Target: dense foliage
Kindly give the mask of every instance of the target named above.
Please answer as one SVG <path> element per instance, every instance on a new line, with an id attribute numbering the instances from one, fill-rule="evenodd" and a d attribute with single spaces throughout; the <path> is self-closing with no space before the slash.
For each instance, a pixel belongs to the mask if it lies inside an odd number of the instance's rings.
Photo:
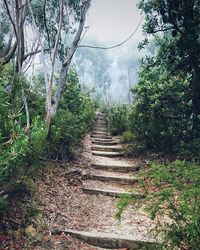
<path id="1" fill-rule="evenodd" d="M 57 157 L 63 159 L 72 154 L 74 148 L 76 148 L 81 139 L 85 136 L 85 134 L 91 127 L 93 123 L 94 113 L 94 106 L 92 101 L 90 97 L 83 93 L 79 84 L 78 76 L 73 69 L 68 77 L 68 83 L 65 90 L 61 100 L 59 108 L 58 113 L 53 123 L 52 128 L 52 139 L 53 143 L 52 144 L 55 149 L 56 147 L 56 153 Z"/>
<path id="2" fill-rule="evenodd" d="M 147 34 L 155 34 L 159 32 L 170 33 L 170 43 L 168 43 L 163 52 L 165 53 L 163 60 L 167 66 L 168 72 L 173 74 L 177 72 L 182 72 L 189 73 L 192 77 L 190 82 L 192 97 L 192 103 L 193 115 L 192 119 L 193 123 L 193 132 L 195 135 L 199 135 L 199 129 L 200 123 L 199 119 L 200 109 L 200 87 L 199 82 L 200 62 L 199 58 L 200 52 L 200 44 L 199 40 L 200 34 L 199 28 L 200 26 L 200 10 L 199 6 L 200 4 L 199 0 L 189 1 L 181 0 L 177 1 L 167 0 L 151 1 L 153 0 L 141 0 L 139 6 L 146 14 L 146 21 L 144 29 Z"/>
<path id="3" fill-rule="evenodd" d="M 145 68 L 144 68 L 140 75 L 140 80 L 138 86 L 133 90 L 137 95 L 137 102 L 134 104 L 130 113 L 130 128 L 133 133 L 135 133 L 139 141 L 145 143 L 146 147 L 152 149 L 152 148 L 160 151 L 180 153 L 185 148 L 187 144 L 191 142 L 192 134 L 192 122 L 191 118 L 192 114 L 192 103 L 189 83 L 190 77 L 182 75 L 168 77 L 167 73 L 163 72 L 156 68 L 151 71 Z M 195 150 L 193 147 L 191 150 Z"/>
<path id="4" fill-rule="evenodd" d="M 163 221 L 164 225 L 161 230 L 162 234 L 164 237 L 163 247 L 166 249 L 175 249 L 177 246 L 184 249 L 192 249 L 196 250 L 199 249 L 200 239 L 200 200 L 199 201 L 200 193 L 200 170 L 199 165 L 189 162 L 177 160 L 176 162 L 161 164 L 156 163 L 152 164 L 149 176 L 153 181 L 153 185 L 160 190 L 147 198 L 153 200 L 152 205 L 148 209 L 153 219 L 156 216 L 160 217 L 166 216 L 166 221 Z"/>
<path id="5" fill-rule="evenodd" d="M 115 135 L 121 134 L 124 132 L 128 130 L 129 124 L 128 118 L 129 110 L 128 106 L 124 105 L 120 106 L 115 106 L 110 109 L 108 113 L 108 116 L 110 129 L 114 136 Z"/>
<path id="6" fill-rule="evenodd" d="M 27 81 L 23 76 L 18 81 L 23 84 L 27 92 L 29 91 L 28 101 L 29 105 L 31 121 L 30 131 L 26 131 L 26 121 L 25 110 L 20 95 L 20 91 L 16 90 L 15 96 L 15 100 L 10 100 L 10 96 L 5 87 L 12 78 L 11 71 L 7 65 L 1 68 L 0 87 L 0 146 L 0 176 L 1 190 L 12 188 L 17 183 L 21 181 L 35 166 L 36 168 L 41 164 L 40 159 L 46 158 L 49 159 L 53 158 L 66 159 L 72 156 L 73 151 L 85 134 L 90 128 L 92 124 L 94 112 L 93 104 L 90 98 L 84 94 L 79 84 L 79 81 L 75 71 L 73 69 L 69 74 L 66 87 L 58 110 L 58 115 L 54 120 L 51 129 L 52 129 L 51 138 L 47 140 L 47 126 L 45 122 L 44 99 L 42 93 L 36 92 L 33 90 L 27 89 Z M 40 85 L 44 83 L 41 81 Z"/>

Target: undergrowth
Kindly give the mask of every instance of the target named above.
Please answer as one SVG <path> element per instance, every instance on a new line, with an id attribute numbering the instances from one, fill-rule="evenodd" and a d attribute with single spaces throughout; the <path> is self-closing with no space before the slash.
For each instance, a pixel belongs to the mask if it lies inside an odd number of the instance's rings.
<path id="1" fill-rule="evenodd" d="M 127 197 L 123 197 L 117 206 L 116 218 L 120 220 L 123 211 L 132 201 L 140 207 L 147 200 L 146 210 L 149 214 L 151 219 L 156 219 L 156 222 L 161 221 L 157 228 L 157 232 L 162 238 L 162 244 L 160 245 L 160 249 L 185 249 L 198 250 L 200 243 L 200 169 L 199 165 L 194 162 L 175 160 L 177 161 L 160 164 L 161 163 L 152 163 L 149 170 L 148 177 L 144 179 L 143 184 L 148 192 L 145 200 L 133 200 L 133 198 Z"/>

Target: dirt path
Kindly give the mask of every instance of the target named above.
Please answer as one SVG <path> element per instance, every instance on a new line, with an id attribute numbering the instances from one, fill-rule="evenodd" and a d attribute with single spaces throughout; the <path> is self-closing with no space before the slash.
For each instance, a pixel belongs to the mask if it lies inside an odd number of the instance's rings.
<path id="1" fill-rule="evenodd" d="M 40 225 L 39 235 L 43 235 L 36 243 L 35 249 L 73 249 L 78 250 L 84 249 L 88 250 L 99 249 L 150 249 L 155 239 L 153 232 L 155 225 L 146 215 L 142 209 L 138 210 L 131 203 L 127 208 L 122 215 L 121 224 L 114 217 L 116 211 L 116 207 L 119 200 L 118 196 L 122 194 L 130 194 L 139 198 L 143 193 L 138 184 L 138 164 L 123 157 L 123 149 L 117 140 L 112 138 L 108 130 L 106 118 L 103 114 L 97 112 L 97 120 L 92 134 L 87 136 L 83 144 L 83 156 L 85 157 L 71 168 L 58 166 L 55 179 L 55 174 L 47 173 L 42 184 L 38 180 L 38 186 L 39 190 L 42 195 L 42 205 L 40 201 L 40 209 L 43 211 L 36 221 L 34 226 Z M 40 242 L 40 247 L 37 243 Z"/>

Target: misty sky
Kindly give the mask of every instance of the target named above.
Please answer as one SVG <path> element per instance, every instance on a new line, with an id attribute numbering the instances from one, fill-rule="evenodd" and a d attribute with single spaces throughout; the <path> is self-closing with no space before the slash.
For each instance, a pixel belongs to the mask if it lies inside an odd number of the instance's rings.
<path id="1" fill-rule="evenodd" d="M 108 42 L 119 42 L 127 38 L 135 29 L 139 22 L 141 18 L 140 11 L 137 7 L 138 0 L 93 0 L 87 19 L 87 25 L 90 27 L 86 35 L 86 39 L 89 37 L 95 38 L 94 37 L 103 42 L 103 44 L 111 44 Z M 141 37 L 142 33 L 141 31 L 142 27 L 140 27 L 136 33 L 135 38 Z M 133 36 L 132 41 L 135 40 Z"/>
<path id="2" fill-rule="evenodd" d="M 81 44 L 91 45 L 110 46 L 115 45 L 123 41 L 133 33 L 141 20 L 141 11 L 137 7 L 138 0 L 92 0 L 92 2 L 87 18 L 86 26 L 90 26 Z M 126 102 L 129 90 L 129 79 L 131 75 L 131 84 L 133 85 L 137 83 L 137 76 L 138 68 L 137 59 L 144 55 L 144 52 L 138 50 L 138 43 L 143 40 L 142 31 L 142 23 L 134 35 L 126 44 L 111 50 L 101 51 L 109 57 L 110 63 L 108 71 L 112 82 L 109 93 L 111 99 L 116 102 Z M 86 73 L 87 77 L 85 84 L 89 87 L 96 82 L 93 78 L 89 70 Z M 81 53 L 81 49 L 77 51 L 77 55 Z M 93 66 L 93 71 L 97 70 L 94 65 Z"/>

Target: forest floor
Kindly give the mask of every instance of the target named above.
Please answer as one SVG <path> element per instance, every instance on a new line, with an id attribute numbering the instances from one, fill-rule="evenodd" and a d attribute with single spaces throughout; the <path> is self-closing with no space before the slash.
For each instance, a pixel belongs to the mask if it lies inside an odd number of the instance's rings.
<path id="1" fill-rule="evenodd" d="M 52 163 L 39 174 L 35 180 L 36 191 L 33 197 L 16 197 L 13 201 L 12 208 L 7 214 L 4 221 L 6 225 L 12 224 L 5 235 L 0 235 L 0 249 L 33 249 L 37 250 L 48 249 L 91 250 L 104 249 L 89 245 L 69 235 L 64 233 L 65 229 L 69 229 L 110 233 L 120 235 L 137 235 L 138 239 L 146 239 L 148 238 L 155 239 L 155 222 L 150 220 L 144 211 L 144 206 L 138 210 L 132 202 L 123 213 L 120 223 L 116 220 L 115 215 L 117 209 L 117 205 L 120 199 L 100 194 L 93 195 L 85 193 L 83 189 L 83 184 L 87 185 L 103 185 L 103 182 L 91 180 L 88 179 L 91 172 L 91 163 L 94 159 L 91 148 L 92 147 L 90 135 L 89 133 L 80 146 L 76 153 L 77 157 L 74 161 L 66 164 L 58 162 Z M 141 172 L 147 171 L 149 160 L 158 159 L 158 155 L 152 154 L 148 156 L 139 156 L 132 158 L 122 157 L 115 159 L 129 165 L 139 166 L 139 171 L 133 174 L 136 178 Z M 29 222 L 24 221 L 24 217 L 27 217 L 27 205 L 34 217 L 34 212 L 38 215 Z M 107 163 L 112 162 L 112 159 L 103 157 L 95 157 L 102 163 L 105 159 Z M 117 184 L 111 183 L 107 183 L 108 187 L 118 189 Z M 134 190 L 141 191 L 141 187 L 137 184 L 134 184 Z M 60 230 L 62 233 L 54 233 Z M 29 207 L 31 201 L 31 210 Z"/>

